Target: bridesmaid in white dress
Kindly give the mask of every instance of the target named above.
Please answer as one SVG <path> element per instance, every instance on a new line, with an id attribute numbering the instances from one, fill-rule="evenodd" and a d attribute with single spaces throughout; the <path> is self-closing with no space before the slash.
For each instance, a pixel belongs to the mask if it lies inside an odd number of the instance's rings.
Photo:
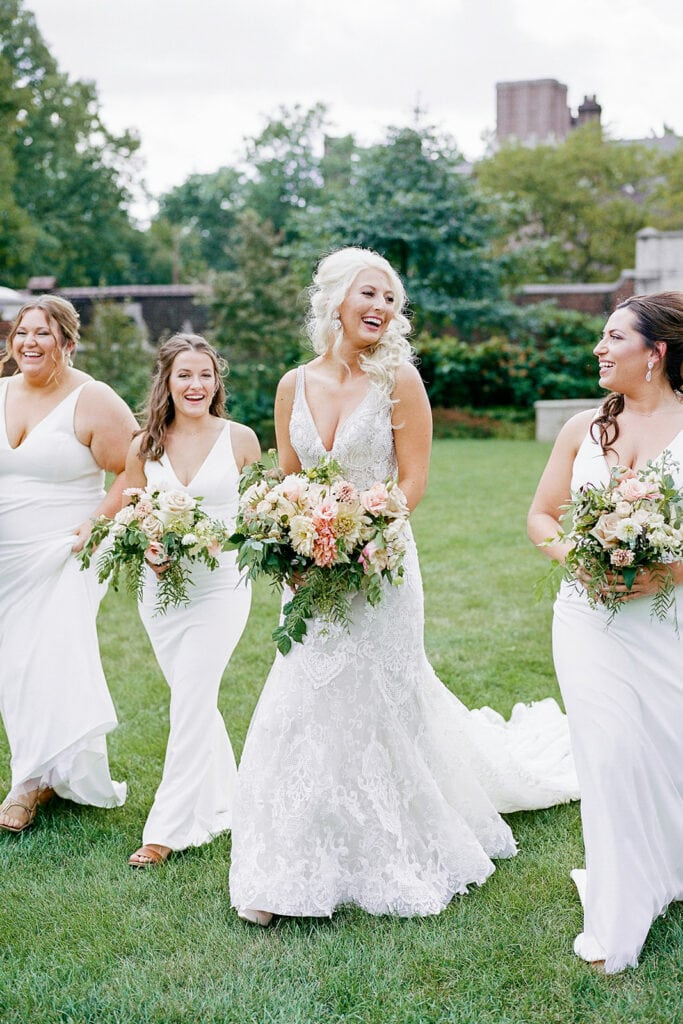
<path id="1" fill-rule="evenodd" d="M 564 582 L 556 601 L 553 632 L 555 666 L 567 710 L 580 785 L 586 871 L 571 872 L 584 905 L 584 926 L 573 947 L 579 956 L 611 974 L 636 964 L 652 922 L 673 901 L 683 899 L 683 672 L 683 562 L 669 566 L 675 578 L 679 635 L 671 623 L 651 619 L 649 598 L 658 585 L 651 572 L 641 570 L 629 594 L 621 584 L 624 605 L 607 628 L 608 612 L 590 607 L 583 589 Z M 678 464 L 677 483 L 683 488 L 683 404 L 681 400 L 683 347 L 683 292 L 632 297 L 615 308 L 596 347 L 600 384 L 612 392 L 599 410 L 578 414 L 561 430 L 529 513 L 529 534 L 537 544 L 557 534 L 562 504 L 585 482 L 606 483 L 615 464 L 637 469 L 669 451 Z M 540 550 L 563 562 L 568 547 L 559 542 Z"/>
<path id="2" fill-rule="evenodd" d="M 190 603 L 155 615 L 157 577 L 164 567 L 149 567 L 139 613 L 171 692 L 170 727 L 163 776 L 143 832 L 143 845 L 129 859 L 130 866 L 144 868 L 165 861 L 172 852 L 207 843 L 216 835 L 230 828 L 236 767 L 231 744 L 216 701 L 222 675 L 246 624 L 252 596 L 248 584 L 240 578 L 235 552 L 222 552 L 219 567 L 213 572 L 204 564 L 191 564 Z M 246 464 L 260 459 L 259 440 L 250 428 L 225 418 L 225 393 L 218 353 L 199 335 L 177 334 L 159 348 L 157 368 L 147 406 L 146 425 L 131 446 L 126 465 L 128 486 L 182 490 L 202 500 L 202 507 L 212 517 L 231 525 L 237 512 L 239 474 Z"/>
<path id="3" fill-rule="evenodd" d="M 311 621 L 304 643 L 276 658 L 250 726 L 240 767 L 232 836 L 231 899 L 241 917 L 265 926 L 275 914 L 328 917 L 341 904 L 354 903 L 375 914 L 424 915 L 437 913 L 472 883 L 481 884 L 495 868 L 491 859 L 516 853 L 514 838 L 498 812 L 546 806 L 578 796 L 565 720 L 554 700 L 517 708 L 511 727 L 492 712 L 470 712 L 436 677 L 424 653 L 422 588 L 416 549 L 410 538 L 402 587 L 387 586 L 381 603 L 374 608 L 356 595 L 350 631 Z M 309 329 L 318 357 L 282 378 L 276 398 L 276 425 L 280 462 L 285 473 L 311 467 L 328 451 L 348 478 L 360 489 L 396 477 L 412 510 L 425 493 L 431 444 L 431 414 L 422 382 L 411 360 L 403 286 L 386 259 L 366 250 L 344 249 L 322 260 L 313 284 Z"/>
<path id="4" fill-rule="evenodd" d="M 0 381 L 0 707 L 12 755 L 12 787 L 0 810 L 0 829 L 19 834 L 33 823 L 36 809 L 54 794 L 80 803 L 112 808 L 124 802 L 126 785 L 111 782 L 105 736 L 117 725 L 116 716 L 102 670 L 96 630 L 96 617 L 102 592 L 94 571 L 82 572 L 73 554 L 82 548 L 91 531 L 91 516 L 112 515 L 120 508 L 125 455 L 137 425 L 128 407 L 108 386 L 70 366 L 79 335 L 78 313 L 70 303 L 57 296 L 38 296 L 22 307 L 8 338 L 6 358 L 12 355 L 20 372 Z M 104 470 L 118 474 L 107 496 L 104 490 Z"/>

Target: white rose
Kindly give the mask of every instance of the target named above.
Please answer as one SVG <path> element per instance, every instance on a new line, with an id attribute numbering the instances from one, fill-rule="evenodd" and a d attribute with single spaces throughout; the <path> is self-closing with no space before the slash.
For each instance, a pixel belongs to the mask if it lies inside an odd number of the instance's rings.
<path id="1" fill-rule="evenodd" d="M 162 537 L 164 530 L 164 525 L 156 515 L 153 514 L 149 515 L 141 522 L 140 527 L 143 533 L 151 540 L 158 540 Z"/>
<path id="2" fill-rule="evenodd" d="M 181 515 L 196 508 L 196 501 L 187 492 L 177 489 L 158 493 L 158 499 L 159 507 L 163 511 L 173 515 Z"/>

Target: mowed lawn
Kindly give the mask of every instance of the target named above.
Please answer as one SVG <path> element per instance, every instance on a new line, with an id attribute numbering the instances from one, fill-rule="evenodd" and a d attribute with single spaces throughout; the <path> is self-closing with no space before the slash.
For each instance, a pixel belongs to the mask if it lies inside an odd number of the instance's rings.
<path id="1" fill-rule="evenodd" d="M 228 905 L 229 835 L 179 855 L 160 869 L 134 873 L 125 862 L 139 843 L 143 822 L 161 773 L 167 726 L 167 692 L 129 597 L 111 593 L 100 615 L 103 660 L 122 725 L 109 741 L 113 776 L 129 782 L 129 801 L 120 810 L 104 811 L 55 801 L 40 816 L 34 829 L 19 837 L 0 833 L 0 1020 L 4 1022 L 135 1024 L 187 1022 L 418 1024 L 624 1024 L 683 1021 L 683 915 L 679 904 L 654 925 L 638 970 L 608 978 L 597 975 L 570 952 L 582 915 L 568 872 L 583 860 L 577 805 L 508 816 L 520 846 L 518 857 L 501 863 L 485 886 L 455 900 L 439 917 L 423 919 L 374 918 L 348 907 L 329 920 L 283 919 L 266 931 L 243 925 Z M 440 441 L 435 446 L 429 494 L 414 517 L 426 591 L 426 645 L 439 675 L 470 707 L 488 704 L 507 715 L 515 702 L 557 695 L 550 654 L 551 599 L 535 600 L 534 587 L 547 565 L 525 538 L 525 512 L 549 449 L 527 441 Z M 270 635 L 277 616 L 277 597 L 262 585 L 256 589 L 251 619 L 224 680 L 220 702 L 238 755 L 273 653 Z M 0 741 L 0 779 L 4 792 L 9 782 L 7 746 Z"/>

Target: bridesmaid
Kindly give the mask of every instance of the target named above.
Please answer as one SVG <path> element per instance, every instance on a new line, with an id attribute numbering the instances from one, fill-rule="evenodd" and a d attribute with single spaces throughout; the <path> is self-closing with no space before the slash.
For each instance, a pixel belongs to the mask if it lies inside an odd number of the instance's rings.
<path id="1" fill-rule="evenodd" d="M 165 861 L 172 852 L 209 842 L 215 835 L 230 828 L 236 769 L 231 743 L 216 703 L 221 677 L 247 622 L 251 597 L 249 586 L 241 580 L 234 552 L 224 552 L 217 571 L 195 562 L 191 568 L 191 604 L 168 610 L 164 615 L 155 615 L 156 577 L 164 568 L 149 566 L 139 613 L 171 692 L 169 737 L 162 780 L 143 831 L 143 844 L 129 859 L 130 866 L 142 869 Z M 206 513 L 231 525 L 237 510 L 239 475 L 244 466 L 260 458 L 260 445 L 252 429 L 225 418 L 225 393 L 218 354 L 201 336 L 179 333 L 162 344 L 148 402 L 144 428 L 134 440 L 125 466 L 129 486 L 182 489 L 194 497 L 201 496 Z"/>
<path id="2" fill-rule="evenodd" d="M 125 456 L 137 424 L 124 402 L 105 384 L 72 367 L 71 360 L 79 338 L 79 318 L 73 306 L 61 297 L 47 295 L 33 298 L 20 311 L 9 335 L 4 363 L 11 356 L 19 367 L 17 375 L 0 380 L 0 706 L 12 756 L 12 787 L 0 810 L 0 829 L 19 834 L 33 823 L 38 806 L 55 794 L 79 803 L 113 808 L 125 801 L 125 785 L 110 780 L 105 735 L 116 726 L 116 716 L 101 667 L 95 619 L 102 593 L 94 572 L 82 572 L 72 553 L 80 550 L 90 535 L 91 516 L 114 514 L 120 506 Z M 104 470 L 116 475 L 108 495 L 104 495 Z"/>
<path id="3" fill-rule="evenodd" d="M 658 589 L 658 572 L 641 569 L 628 595 L 623 583 L 614 585 L 623 593 L 624 605 L 610 624 L 607 609 L 590 607 L 583 588 L 563 582 L 554 608 L 553 649 L 556 670 L 567 711 L 580 786 L 586 869 L 571 872 L 584 906 L 584 926 L 574 943 L 575 954 L 610 974 L 635 965 L 653 920 L 673 901 L 683 899 L 683 761 L 680 731 L 683 720 L 683 678 L 681 672 L 683 617 L 683 561 L 669 566 L 676 586 L 677 626 L 650 618 L 650 596 Z M 683 292 L 634 296 L 616 306 L 595 348 L 600 386 L 610 391 L 600 409 L 577 414 L 561 429 L 529 513 L 529 535 L 547 556 L 564 562 L 568 544 L 561 540 L 544 547 L 545 538 L 557 536 L 564 502 L 584 483 L 607 483 L 612 466 L 621 465 L 637 470 L 669 453 L 675 462 L 672 472 L 680 489 L 683 482 Z"/>

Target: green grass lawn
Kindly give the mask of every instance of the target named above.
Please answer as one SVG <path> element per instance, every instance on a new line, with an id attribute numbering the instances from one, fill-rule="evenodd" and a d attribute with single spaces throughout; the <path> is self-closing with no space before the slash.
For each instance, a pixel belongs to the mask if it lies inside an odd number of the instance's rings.
<path id="1" fill-rule="evenodd" d="M 282 920 L 266 931 L 244 925 L 229 908 L 227 885 L 231 838 L 223 835 L 206 847 L 185 852 L 155 871 L 133 872 L 125 862 L 136 845 L 161 772 L 167 725 L 167 692 L 129 597 L 110 593 L 99 617 L 104 661 L 121 724 L 109 743 L 114 778 L 129 780 L 129 799 L 121 810 L 103 811 L 55 801 L 41 814 L 34 829 L 19 837 L 0 833 L 0 1021 L 131 1024 L 190 1022 L 418 1024 L 623 1024 L 682 1021 L 683 917 L 679 904 L 654 925 L 638 970 L 606 979 L 572 956 L 571 943 L 582 922 L 579 905 L 568 870 L 583 863 L 578 806 L 508 816 L 521 850 L 514 860 L 502 862 L 485 886 L 457 899 L 437 918 L 398 920 L 346 908 L 329 920 Z M 548 449 L 528 441 L 437 441 L 429 493 L 414 518 L 425 583 L 427 650 L 441 678 L 470 706 L 490 705 L 507 715 L 515 701 L 558 695 L 550 655 L 550 600 L 535 604 L 533 588 L 547 566 L 525 538 L 525 512 Z M 256 588 L 252 617 L 223 682 L 221 705 L 238 755 L 273 653 L 270 633 L 275 623 L 278 599 L 263 586 Z M 0 743 L 2 792 L 10 782 L 5 736 Z"/>

